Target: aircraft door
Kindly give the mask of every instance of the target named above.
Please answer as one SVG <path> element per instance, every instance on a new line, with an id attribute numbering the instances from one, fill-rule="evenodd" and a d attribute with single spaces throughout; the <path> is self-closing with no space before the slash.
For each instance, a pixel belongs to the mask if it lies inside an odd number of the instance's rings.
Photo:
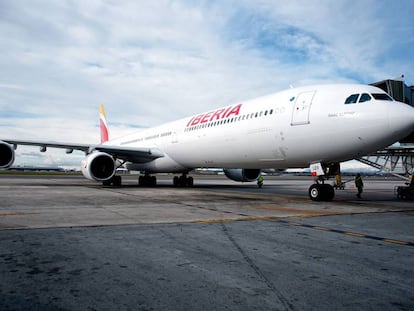
<path id="1" fill-rule="evenodd" d="M 178 143 L 178 136 L 177 131 L 173 131 L 172 134 L 172 138 L 171 142 L 174 143 Z"/>
<path id="2" fill-rule="evenodd" d="M 310 122 L 309 117 L 312 100 L 316 91 L 309 91 L 305 92 L 299 93 L 296 99 L 293 109 L 292 116 L 291 125 L 298 125 L 309 124 Z"/>

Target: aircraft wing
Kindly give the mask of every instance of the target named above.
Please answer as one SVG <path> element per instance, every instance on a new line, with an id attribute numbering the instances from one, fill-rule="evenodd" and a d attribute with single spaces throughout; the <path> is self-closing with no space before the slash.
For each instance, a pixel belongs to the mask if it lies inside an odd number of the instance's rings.
<path id="1" fill-rule="evenodd" d="M 37 146 L 38 146 L 45 149 L 41 151 L 46 151 L 47 146 L 48 147 L 57 148 L 67 149 L 67 151 L 79 150 L 88 153 L 89 149 L 91 145 L 85 144 L 62 143 L 56 142 L 34 141 L 26 140 L 24 141 L 18 140 L 0 139 L 0 141 L 2 141 L 15 146 L 15 150 L 16 149 L 18 145 Z"/>
<path id="2" fill-rule="evenodd" d="M 128 147 L 117 146 L 107 145 L 97 145 L 92 147 L 92 149 L 110 154 L 120 159 L 136 163 L 145 163 L 164 156 L 164 153 L 160 149 L 156 148 L 132 147 L 134 148 Z"/>
<path id="3" fill-rule="evenodd" d="M 66 149 L 66 153 L 71 153 L 75 150 L 79 150 L 85 152 L 86 155 L 96 150 L 107 153 L 119 159 L 136 163 L 145 163 L 164 156 L 163 152 L 157 148 L 135 147 L 126 147 L 102 144 L 92 145 L 94 144 L 83 144 L 63 143 L 57 142 L 35 141 L 26 141 L 18 140 L 0 139 L 2 141 L 11 145 L 16 149 L 18 145 L 37 146 L 41 147 L 40 151 L 45 152 L 48 147 Z"/>

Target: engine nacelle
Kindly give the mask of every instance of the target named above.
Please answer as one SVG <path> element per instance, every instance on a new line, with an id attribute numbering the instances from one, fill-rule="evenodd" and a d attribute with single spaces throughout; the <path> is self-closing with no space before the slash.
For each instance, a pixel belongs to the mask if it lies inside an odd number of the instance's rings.
<path id="1" fill-rule="evenodd" d="M 261 172 L 261 170 L 259 169 L 224 169 L 224 174 L 230 179 L 235 181 L 244 182 L 249 182 L 253 181 L 257 179 Z"/>
<path id="2" fill-rule="evenodd" d="M 81 162 L 81 168 L 83 175 L 87 178 L 91 180 L 98 181 L 105 181 L 111 179 L 114 175 L 116 171 L 116 167 L 114 158 L 110 155 L 106 153 L 102 152 L 94 152 L 85 157 Z"/>
<path id="3" fill-rule="evenodd" d="M 14 162 L 15 158 L 15 154 L 14 147 L 2 141 L 0 141 L 0 168 L 9 168 Z"/>

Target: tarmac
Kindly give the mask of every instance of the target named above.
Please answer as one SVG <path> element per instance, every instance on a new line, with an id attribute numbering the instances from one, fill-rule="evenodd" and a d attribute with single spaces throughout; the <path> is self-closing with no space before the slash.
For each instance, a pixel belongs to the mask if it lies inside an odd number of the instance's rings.
<path id="1" fill-rule="evenodd" d="M 173 188 L 171 176 L 160 176 L 157 187 L 137 187 L 136 177 L 124 176 L 123 187 L 105 187 L 77 176 L 34 176 L 0 175 L 0 310 L 280 310 L 414 310 L 414 202 L 396 199 L 393 186 L 404 184 L 395 178 L 364 178 L 365 187 L 362 200 L 355 198 L 356 190 L 351 181 L 346 184 L 346 190 L 338 190 L 333 202 L 311 202 L 307 195 L 311 178 L 289 176 L 265 177 L 265 185 L 261 190 L 253 183 L 237 183 L 220 176 L 194 176 L 195 188 Z"/>

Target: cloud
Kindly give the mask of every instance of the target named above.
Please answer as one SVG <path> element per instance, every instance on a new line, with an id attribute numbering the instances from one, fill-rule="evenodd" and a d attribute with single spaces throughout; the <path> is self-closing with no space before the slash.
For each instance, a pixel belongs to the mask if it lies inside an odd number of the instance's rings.
<path id="1" fill-rule="evenodd" d="M 17 85 L 13 84 L 0 84 L 0 88 L 9 89 L 22 89 L 22 86 Z"/>

